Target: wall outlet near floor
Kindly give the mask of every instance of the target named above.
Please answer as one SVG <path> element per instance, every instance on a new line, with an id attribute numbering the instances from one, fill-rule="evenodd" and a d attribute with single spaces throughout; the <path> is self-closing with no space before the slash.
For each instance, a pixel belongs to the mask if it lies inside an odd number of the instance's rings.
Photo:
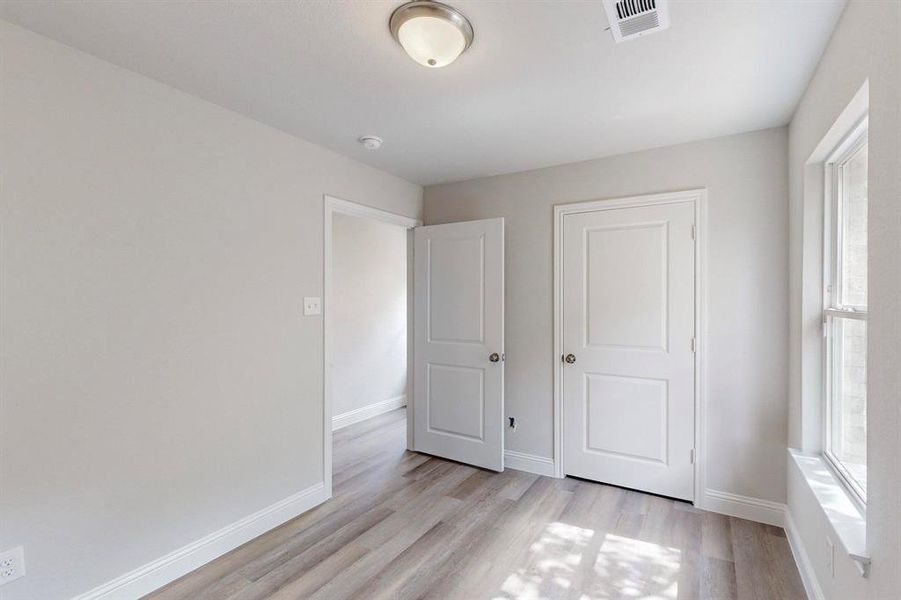
<path id="1" fill-rule="evenodd" d="M 24 576 L 25 574 L 24 549 L 20 546 L 0 554 L 0 586 Z"/>

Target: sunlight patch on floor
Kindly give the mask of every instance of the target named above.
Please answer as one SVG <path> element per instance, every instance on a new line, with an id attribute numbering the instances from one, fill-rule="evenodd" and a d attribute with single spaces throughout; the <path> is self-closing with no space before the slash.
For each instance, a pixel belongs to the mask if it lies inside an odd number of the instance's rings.
<path id="1" fill-rule="evenodd" d="M 555 597 L 571 587 L 574 574 L 580 564 L 585 549 L 594 534 L 593 530 L 581 528 L 563 523 L 553 522 L 548 525 L 538 540 L 531 545 L 525 567 L 508 576 L 501 587 L 502 591 L 495 598 L 526 600 Z"/>
<path id="2" fill-rule="evenodd" d="M 608 533 L 602 538 L 593 542 L 595 531 L 555 521 L 548 525 L 537 540 L 531 545 L 523 566 L 507 577 L 495 599 L 537 600 L 544 598 L 564 596 L 576 583 L 585 592 L 579 595 L 582 600 L 621 598 L 641 600 L 673 600 L 677 598 L 681 553 L 678 549 Z"/>
<path id="3" fill-rule="evenodd" d="M 583 595 L 582 598 L 595 598 L 620 597 L 644 600 L 668 600 L 677 598 L 681 552 L 677 549 L 607 533 L 594 565 L 594 578 L 589 595 Z"/>

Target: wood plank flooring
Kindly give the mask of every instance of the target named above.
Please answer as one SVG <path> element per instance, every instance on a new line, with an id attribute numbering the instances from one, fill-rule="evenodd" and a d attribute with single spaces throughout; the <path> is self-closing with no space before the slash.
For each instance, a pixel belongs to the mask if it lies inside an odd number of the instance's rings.
<path id="1" fill-rule="evenodd" d="M 623 489 L 572 479 L 559 480 L 511 470 L 498 474 L 405 450 L 404 410 L 398 410 L 336 432 L 334 439 L 334 498 L 150 595 L 155 600 L 198 599 L 443 599 L 694 599 L 789 600 L 806 598 L 783 529 L 696 510 L 688 504 Z"/>

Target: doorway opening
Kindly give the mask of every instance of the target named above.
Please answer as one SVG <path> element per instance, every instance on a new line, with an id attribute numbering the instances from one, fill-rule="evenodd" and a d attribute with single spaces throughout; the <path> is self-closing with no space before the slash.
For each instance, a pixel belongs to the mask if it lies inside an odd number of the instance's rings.
<path id="1" fill-rule="evenodd" d="M 390 418 L 398 428 L 403 426 L 396 415 L 411 400 L 412 320 L 412 228 L 420 224 L 414 219 L 332 197 L 326 195 L 324 221 L 324 297 L 323 306 L 324 352 L 323 477 L 328 495 L 332 495 L 333 457 L 338 456 L 337 464 L 347 465 L 349 457 L 342 457 L 342 441 L 349 428 L 359 431 L 365 421 Z M 408 424 L 407 443 L 409 448 L 411 438 Z"/>

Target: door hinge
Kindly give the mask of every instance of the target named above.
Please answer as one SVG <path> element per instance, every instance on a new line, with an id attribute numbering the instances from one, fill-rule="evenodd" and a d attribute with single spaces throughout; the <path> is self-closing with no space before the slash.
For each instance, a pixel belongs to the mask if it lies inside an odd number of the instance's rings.
<path id="1" fill-rule="evenodd" d="M 690 451 L 690 463 L 693 464 L 695 463 L 695 451 L 696 450 L 692 449 Z"/>
<path id="2" fill-rule="evenodd" d="M 691 340 L 691 350 L 694 354 L 696 351 L 696 339 L 694 336 Z"/>
<path id="3" fill-rule="evenodd" d="M 696 239 L 696 225 L 693 224 L 691 227 L 691 236 L 693 240 Z"/>

